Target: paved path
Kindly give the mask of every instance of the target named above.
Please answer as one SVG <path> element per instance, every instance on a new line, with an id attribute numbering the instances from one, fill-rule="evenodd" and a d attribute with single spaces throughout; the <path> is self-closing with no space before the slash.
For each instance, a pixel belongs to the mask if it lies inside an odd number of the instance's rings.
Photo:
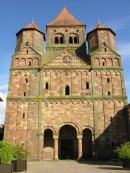
<path id="1" fill-rule="evenodd" d="M 92 161 L 81 163 L 77 163 L 79 162 L 68 160 L 64 160 L 66 161 L 43 161 L 39 162 L 33 161 L 28 161 L 28 169 L 26 173 L 130 173 L 130 171 L 128 170 L 123 170 L 121 165 L 118 165 L 114 163 L 110 162 L 102 162 Z"/>

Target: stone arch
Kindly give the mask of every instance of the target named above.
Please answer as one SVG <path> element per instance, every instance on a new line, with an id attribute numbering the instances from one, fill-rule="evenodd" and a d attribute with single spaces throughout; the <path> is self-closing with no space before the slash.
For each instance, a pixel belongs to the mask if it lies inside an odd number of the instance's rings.
<path id="1" fill-rule="evenodd" d="M 13 66 L 19 66 L 19 59 L 17 58 L 16 57 L 13 61 Z"/>
<path id="2" fill-rule="evenodd" d="M 26 61 L 25 58 L 21 58 L 21 60 L 19 62 L 19 66 L 25 66 L 26 65 Z"/>
<path id="3" fill-rule="evenodd" d="M 77 131 L 74 125 L 75 124 L 69 123 L 64 123 L 64 125 L 62 124 L 61 128 L 59 130 L 59 159 L 77 159 L 78 153 L 78 144 L 77 135 Z"/>
<path id="4" fill-rule="evenodd" d="M 52 130 L 53 134 L 56 132 L 54 128 L 50 126 L 46 126 L 43 130 L 44 131 L 48 129 Z"/>
<path id="5" fill-rule="evenodd" d="M 64 44 L 65 43 L 65 39 L 63 34 L 62 33 L 58 33 L 54 35 L 54 43 L 57 44 Z"/>
<path id="6" fill-rule="evenodd" d="M 119 59 L 118 58 L 114 58 L 114 66 L 120 66 Z"/>
<path id="7" fill-rule="evenodd" d="M 96 66 L 100 66 L 100 63 L 99 58 L 95 57 L 97 58 L 94 58 L 94 65 Z"/>
<path id="8" fill-rule="evenodd" d="M 62 127 L 66 125 L 69 125 L 74 127 L 77 133 L 81 132 L 79 130 L 79 129 L 74 123 L 70 122 L 66 122 L 62 123 L 59 127 L 58 133 Z"/>
<path id="9" fill-rule="evenodd" d="M 39 59 L 38 58 L 34 58 L 33 63 L 34 66 L 39 66 Z"/>
<path id="10" fill-rule="evenodd" d="M 84 126 L 83 128 L 82 135 L 83 133 L 82 143 L 83 159 L 91 159 L 92 158 L 93 148 L 93 144 L 94 140 L 93 135 L 94 134 L 93 131 L 94 131 L 92 127 L 88 126 Z"/>
<path id="11" fill-rule="evenodd" d="M 29 66 L 32 66 L 33 65 L 33 61 L 32 58 L 28 58 L 27 60 L 27 64 L 25 65 Z"/>
<path id="12" fill-rule="evenodd" d="M 70 34 L 69 35 L 69 43 L 72 44 L 78 44 L 79 42 L 79 36 L 77 34 L 73 33 L 72 33 Z"/>
<path id="13" fill-rule="evenodd" d="M 109 67 L 113 66 L 113 62 L 112 58 L 108 58 L 107 61 L 107 66 L 109 66 Z"/>
<path id="14" fill-rule="evenodd" d="M 47 126 L 44 130 L 44 136 L 43 145 L 44 147 L 42 155 L 43 154 L 42 158 L 43 156 L 43 160 L 45 158 L 47 160 L 52 160 L 54 157 L 54 144 L 53 135 L 54 133 L 53 128 L 49 127 L 47 129 Z"/>
<path id="15" fill-rule="evenodd" d="M 106 66 L 106 59 L 105 58 L 101 58 L 100 61 L 100 66 Z"/>
<path id="16" fill-rule="evenodd" d="M 82 127 L 82 133 L 83 131 L 83 130 L 87 128 L 91 130 L 93 133 L 94 135 L 94 128 L 88 125 L 86 125 Z"/>

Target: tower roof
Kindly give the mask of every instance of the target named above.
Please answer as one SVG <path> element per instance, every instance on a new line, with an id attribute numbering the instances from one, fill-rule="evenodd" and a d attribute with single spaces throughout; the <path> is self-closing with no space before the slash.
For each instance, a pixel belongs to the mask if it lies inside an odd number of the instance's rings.
<path id="1" fill-rule="evenodd" d="M 64 7 L 57 17 L 58 18 L 56 18 L 51 22 L 48 24 L 46 25 L 49 26 L 73 26 L 77 25 L 82 26 L 80 25 L 84 26 L 85 26 L 85 25 L 76 19 L 74 17 L 68 10 L 66 7 Z"/>
<path id="2" fill-rule="evenodd" d="M 29 24 L 22 29 L 34 29 L 39 31 L 43 33 L 34 22 L 33 22 Z"/>
<path id="3" fill-rule="evenodd" d="M 18 32 L 15 34 L 18 35 L 21 31 L 26 30 L 36 30 L 40 32 L 40 33 L 44 35 L 44 39 L 45 37 L 45 36 L 43 32 L 41 32 L 43 31 L 39 29 L 37 25 L 33 22 L 27 25 Z"/>
<path id="4" fill-rule="evenodd" d="M 102 29 L 107 27 L 105 26 L 100 23 L 99 23 L 92 29 L 94 30 L 99 28 L 103 28 Z"/>
<path id="5" fill-rule="evenodd" d="M 100 23 L 98 23 L 87 35 L 97 30 L 107 30 L 111 31 L 115 36 L 117 34 L 113 33 L 115 32 L 110 29 L 112 28 L 108 28 Z"/>

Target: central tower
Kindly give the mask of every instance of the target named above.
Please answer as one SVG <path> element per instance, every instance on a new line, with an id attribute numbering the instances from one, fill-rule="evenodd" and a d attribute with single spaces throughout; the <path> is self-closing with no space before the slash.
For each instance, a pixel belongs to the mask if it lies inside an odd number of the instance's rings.
<path id="1" fill-rule="evenodd" d="M 48 60 L 52 59 L 63 51 L 63 50 L 67 50 L 72 52 L 83 59 L 85 59 L 86 55 L 86 35 L 85 33 L 86 25 L 85 25 L 73 17 L 66 7 L 63 8 L 63 9 L 57 17 L 56 19 L 55 19 L 46 26 L 47 32 L 47 39 L 46 48 Z"/>

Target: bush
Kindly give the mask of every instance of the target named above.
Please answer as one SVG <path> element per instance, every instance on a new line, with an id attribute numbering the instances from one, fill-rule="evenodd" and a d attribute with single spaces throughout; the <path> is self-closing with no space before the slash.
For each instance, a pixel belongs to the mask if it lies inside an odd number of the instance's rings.
<path id="1" fill-rule="evenodd" d="M 119 158 L 122 160 L 126 160 L 130 159 L 130 142 L 126 142 L 123 144 L 115 150 L 115 153 L 117 153 Z"/>
<path id="2" fill-rule="evenodd" d="M 0 164 L 6 164 L 10 163 L 13 159 L 14 146 L 11 144 L 5 141 L 0 141 Z"/>
<path id="3" fill-rule="evenodd" d="M 15 160 L 26 160 L 28 155 L 29 155 L 29 151 L 28 153 L 27 150 L 23 148 L 23 146 L 19 144 L 18 144 L 14 146 L 14 154 L 13 155 Z"/>

